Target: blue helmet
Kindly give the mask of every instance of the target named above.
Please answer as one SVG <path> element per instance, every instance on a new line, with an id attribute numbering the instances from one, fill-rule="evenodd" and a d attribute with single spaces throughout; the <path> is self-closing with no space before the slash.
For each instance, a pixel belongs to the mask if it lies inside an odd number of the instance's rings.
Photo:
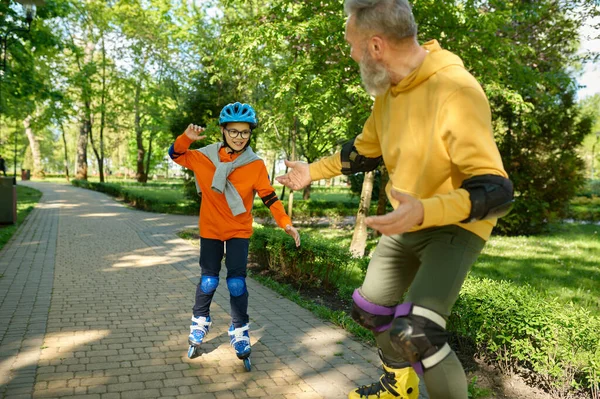
<path id="1" fill-rule="evenodd" d="M 225 106 L 221 111 L 219 119 L 219 124 L 222 125 L 231 122 L 244 122 L 249 123 L 251 129 L 257 128 L 257 119 L 255 110 L 248 104 L 236 102 L 235 103 L 231 103 Z"/>

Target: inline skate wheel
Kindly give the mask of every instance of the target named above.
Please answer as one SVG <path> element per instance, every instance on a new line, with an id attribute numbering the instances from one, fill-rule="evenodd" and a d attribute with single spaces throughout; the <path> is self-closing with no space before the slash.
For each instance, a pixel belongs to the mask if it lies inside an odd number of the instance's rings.
<path id="1" fill-rule="evenodd" d="M 193 358 L 196 356 L 197 352 L 197 347 L 190 345 L 189 349 L 188 350 L 188 358 L 192 359 Z"/>

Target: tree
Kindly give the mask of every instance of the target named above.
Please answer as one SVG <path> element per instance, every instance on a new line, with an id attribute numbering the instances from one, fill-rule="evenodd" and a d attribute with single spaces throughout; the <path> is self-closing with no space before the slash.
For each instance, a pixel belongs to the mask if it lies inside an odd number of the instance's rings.
<path id="1" fill-rule="evenodd" d="M 355 257 L 360 257 L 364 256 L 366 246 L 366 242 L 368 235 L 365 220 L 369 213 L 375 172 L 371 171 L 364 174 L 364 182 L 362 186 L 362 191 L 356 219 L 356 223 L 350 247 L 351 254 Z"/>
<path id="2" fill-rule="evenodd" d="M 594 121 L 591 133 L 586 136 L 582 144 L 580 152 L 586 163 L 587 175 L 592 180 L 597 179 L 599 175 L 598 170 L 600 170 L 600 94 L 595 94 L 584 99 L 579 103 L 582 114 Z"/>

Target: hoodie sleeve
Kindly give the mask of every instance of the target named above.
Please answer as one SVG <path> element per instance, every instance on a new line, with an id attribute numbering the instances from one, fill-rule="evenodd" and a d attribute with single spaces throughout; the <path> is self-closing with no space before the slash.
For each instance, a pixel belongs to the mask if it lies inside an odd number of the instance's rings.
<path id="1" fill-rule="evenodd" d="M 438 120 L 438 127 L 442 135 L 452 163 L 458 170 L 465 180 L 473 176 L 489 174 L 507 177 L 498 149 L 494 140 L 491 122 L 491 114 L 488 102 L 482 90 L 470 87 L 460 89 L 451 94 L 442 107 Z M 445 225 L 457 223 L 467 218 L 471 209 L 469 194 L 466 190 L 459 188 L 448 193 L 421 200 L 424 208 L 424 218 L 421 228 Z"/>
<path id="2" fill-rule="evenodd" d="M 270 211 L 279 227 L 285 229 L 286 225 L 292 225 L 291 218 L 286 213 L 283 204 L 278 198 L 273 187 L 270 184 L 268 173 L 264 164 L 261 160 L 262 165 L 255 188 L 255 189 L 264 204 Z"/>
<path id="3" fill-rule="evenodd" d="M 382 155 L 380 144 L 376 130 L 375 118 L 372 112 L 364 125 L 362 133 L 356 137 L 354 145 L 359 154 L 371 158 L 375 158 Z M 322 159 L 314 163 L 310 164 L 310 173 L 312 181 L 317 180 L 331 178 L 340 175 L 342 167 L 341 160 L 341 153 L 338 152 L 333 155 Z"/>
<path id="4" fill-rule="evenodd" d="M 168 151 L 170 158 L 176 163 L 184 167 L 192 170 L 203 162 L 206 157 L 197 151 L 188 151 L 189 147 L 193 141 L 184 134 L 179 135 Z"/>

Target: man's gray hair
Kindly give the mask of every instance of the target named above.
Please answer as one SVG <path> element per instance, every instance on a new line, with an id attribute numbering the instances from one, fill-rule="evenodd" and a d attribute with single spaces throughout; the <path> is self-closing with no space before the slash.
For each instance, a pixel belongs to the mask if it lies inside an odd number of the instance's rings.
<path id="1" fill-rule="evenodd" d="M 410 37 L 416 37 L 417 33 L 417 26 L 413 15 L 411 6 L 407 0 L 345 0 L 344 7 L 345 12 L 348 16 L 355 15 L 356 25 L 359 29 L 382 34 L 392 39 L 399 40 Z"/>

